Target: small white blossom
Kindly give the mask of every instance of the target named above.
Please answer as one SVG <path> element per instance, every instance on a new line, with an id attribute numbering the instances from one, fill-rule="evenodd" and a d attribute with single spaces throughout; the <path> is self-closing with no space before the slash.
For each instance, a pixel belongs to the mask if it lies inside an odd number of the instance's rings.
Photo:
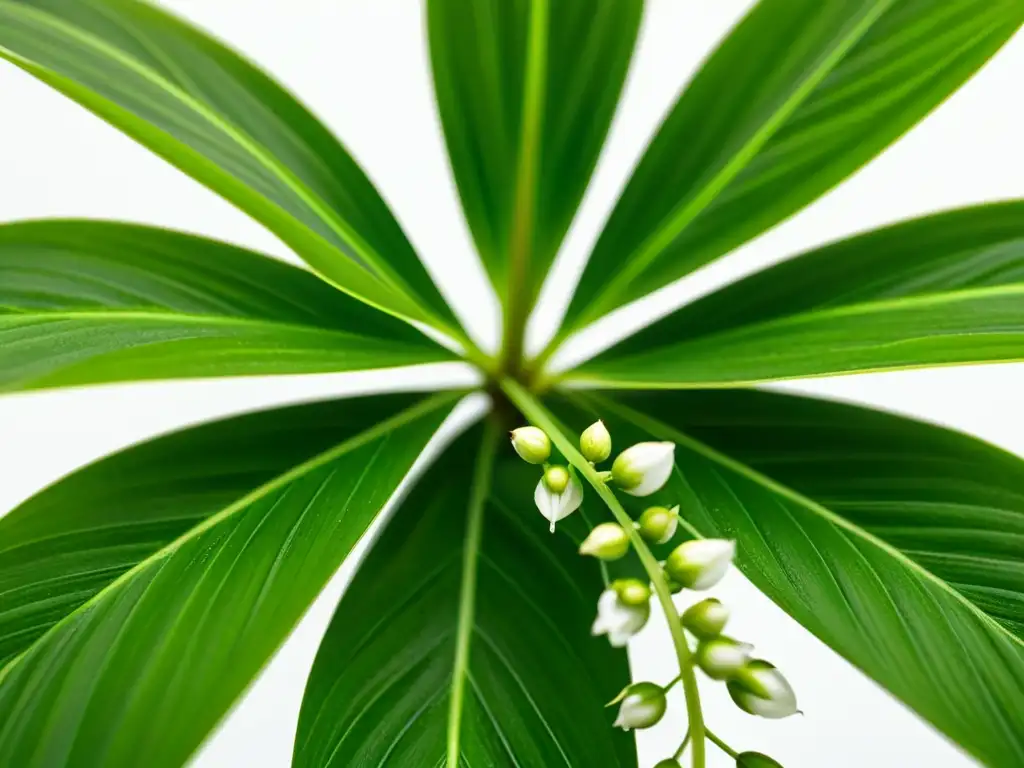
<path id="1" fill-rule="evenodd" d="M 544 431 L 536 427 L 528 426 L 513 430 L 509 435 L 513 446 L 518 455 L 525 461 L 532 464 L 542 464 L 550 457 L 551 451 L 550 439 Z"/>
<path id="2" fill-rule="evenodd" d="M 602 560 L 610 561 L 620 559 L 629 551 L 629 537 L 627 532 L 616 523 L 609 522 L 597 525 L 580 546 L 579 551 L 581 555 L 587 555 L 596 557 Z"/>
<path id="3" fill-rule="evenodd" d="M 647 496 L 654 493 L 663 487 L 671 474 L 673 466 L 675 445 L 670 442 L 647 442 L 634 445 L 622 452 L 614 461 L 611 472 L 613 481 L 625 492 L 635 496 Z"/>
<path id="4" fill-rule="evenodd" d="M 534 500 L 540 512 L 550 523 L 550 530 L 553 534 L 557 522 L 563 519 L 579 508 L 582 502 L 583 494 L 582 487 L 578 479 L 572 477 L 562 493 L 555 493 L 549 489 L 543 478 L 538 483 L 535 489 Z"/>
<path id="5" fill-rule="evenodd" d="M 717 680 L 725 680 L 730 678 L 742 669 L 751 659 L 753 648 L 750 644 L 738 642 L 728 638 L 721 637 L 701 642 L 696 653 L 696 661 L 703 671 L 711 678 Z"/>
<path id="6" fill-rule="evenodd" d="M 730 614 L 729 608 L 715 598 L 709 598 L 696 603 L 685 610 L 681 616 L 681 622 L 684 628 L 700 639 L 711 639 L 720 635 L 728 621 Z"/>
<path id="7" fill-rule="evenodd" d="M 648 728 L 658 723 L 665 713 L 667 706 L 666 696 L 662 687 L 650 682 L 643 682 L 630 685 L 616 699 L 621 702 L 617 718 L 613 725 L 625 731 Z"/>
<path id="8" fill-rule="evenodd" d="M 634 605 L 624 603 L 615 589 L 607 589 L 601 595 L 598 601 L 598 614 L 592 628 L 592 634 L 596 636 L 606 634 L 612 646 L 618 648 L 625 647 L 631 637 L 644 627 L 650 615 L 649 603 Z"/>
<path id="9" fill-rule="evenodd" d="M 789 683 L 774 666 L 764 660 L 753 660 L 741 669 L 727 685 L 730 694 L 736 704 L 747 713 L 770 719 L 781 719 L 798 713 L 795 693 Z"/>
<path id="10" fill-rule="evenodd" d="M 672 579 L 686 588 L 696 590 L 706 590 L 718 583 L 725 575 L 735 555 L 736 545 L 734 541 L 717 539 L 701 539 L 684 542 L 671 553 L 665 563 L 665 570 Z"/>

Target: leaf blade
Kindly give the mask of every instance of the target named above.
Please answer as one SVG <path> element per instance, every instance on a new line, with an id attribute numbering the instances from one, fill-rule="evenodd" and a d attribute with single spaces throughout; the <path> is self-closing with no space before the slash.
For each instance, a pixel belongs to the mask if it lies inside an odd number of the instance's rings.
<path id="1" fill-rule="evenodd" d="M 335 433 L 332 446 L 210 514 L 187 532 L 134 565 L 57 622 L 25 652 L 6 665 L 0 678 L 0 709 L 5 713 L 0 738 L 2 760 L 28 766 L 70 763 L 86 765 L 137 765 L 141 755 L 152 765 L 177 765 L 185 760 L 286 635 L 385 502 L 455 402 L 453 396 L 437 396 L 396 412 L 409 398 L 362 399 L 349 403 L 347 418 L 354 431 Z M 374 422 L 390 408 L 391 417 L 378 425 Z"/>
<path id="2" fill-rule="evenodd" d="M 561 338 L 612 309 L 671 282 L 737 246 L 806 205 L 883 149 L 951 93 L 1009 38 L 1024 20 L 1024 11 L 1016 2 L 987 3 L 970 0 L 940 5 L 914 0 L 869 0 L 827 4 L 770 0 L 760 3 L 716 51 L 684 93 L 648 149 L 593 252 L 566 319 Z"/>
<path id="3" fill-rule="evenodd" d="M 146 4 L 111 0 L 78 4 L 67 0 L 6 0 L 0 4 L 0 55 L 82 104 L 264 223 L 336 286 L 388 312 L 444 326 L 455 321 L 394 218 L 361 169 L 321 124 L 286 92 L 242 58 L 168 14 Z"/>
<path id="4" fill-rule="evenodd" d="M 468 505 L 468 490 L 449 476 L 467 468 L 480 437 L 475 434 L 453 448 L 398 512 L 341 602 L 324 639 L 306 689 L 293 762 L 302 768 L 380 763 L 410 764 L 563 765 L 599 760 L 601 765 L 636 766 L 630 739 L 612 733 L 601 705 L 628 679 L 623 657 L 587 635 L 593 607 L 577 580 L 599 588 L 597 571 L 580 562 L 568 540 L 548 537 L 530 506 L 529 468 L 511 460 L 500 462 L 486 513 L 477 569 L 476 599 L 457 749 L 449 753 L 450 708 L 445 700 L 455 671 L 464 529 L 463 511 Z M 541 658 L 559 663 L 537 665 Z"/>
<path id="5" fill-rule="evenodd" d="M 326 372 L 439 361 L 453 357 L 416 330 L 334 290 L 308 273 L 252 252 L 210 240 L 147 227 L 96 222 L 49 220 L 0 225 L 0 392 L 139 379 Z"/>

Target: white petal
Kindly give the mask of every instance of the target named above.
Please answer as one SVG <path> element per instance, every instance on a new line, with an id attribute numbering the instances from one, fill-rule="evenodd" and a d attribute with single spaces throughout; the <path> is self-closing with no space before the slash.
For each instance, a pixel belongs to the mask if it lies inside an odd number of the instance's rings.
<path id="1" fill-rule="evenodd" d="M 669 441 L 659 443 L 642 443 L 632 447 L 630 457 L 631 463 L 642 472 L 642 480 L 638 485 L 630 489 L 622 489 L 628 494 L 640 497 L 650 495 L 661 489 L 665 484 L 670 476 L 674 465 L 674 453 L 675 445 Z"/>

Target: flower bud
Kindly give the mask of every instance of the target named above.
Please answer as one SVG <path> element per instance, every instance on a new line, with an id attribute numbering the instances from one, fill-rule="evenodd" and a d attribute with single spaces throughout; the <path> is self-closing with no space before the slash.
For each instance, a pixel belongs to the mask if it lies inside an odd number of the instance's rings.
<path id="1" fill-rule="evenodd" d="M 562 493 L 553 493 L 543 477 L 536 486 L 534 496 L 535 503 L 541 513 L 550 523 L 550 531 L 554 533 L 556 522 L 566 517 L 581 506 L 583 495 L 582 487 L 577 479 L 571 477 Z"/>
<path id="2" fill-rule="evenodd" d="M 681 622 L 684 628 L 701 640 L 709 640 L 719 636 L 727 623 L 730 614 L 729 609 L 716 598 L 709 598 L 696 603 L 685 610 L 681 616 Z"/>
<path id="3" fill-rule="evenodd" d="M 670 577 L 688 589 L 699 590 L 706 590 L 718 583 L 725 575 L 735 555 L 736 546 L 734 541 L 717 539 L 699 539 L 685 542 L 675 549 L 666 560 L 665 569 Z"/>
<path id="4" fill-rule="evenodd" d="M 741 643 L 726 637 L 719 637 L 709 640 L 702 641 L 698 646 L 695 656 L 695 660 L 702 670 L 711 678 L 715 680 L 726 680 L 731 678 L 750 662 L 753 646 L 746 643 Z"/>
<path id="5" fill-rule="evenodd" d="M 644 627 L 650 615 L 650 607 L 649 600 L 639 604 L 630 604 L 623 601 L 615 589 L 609 588 L 602 593 L 598 601 L 598 614 L 592 628 L 592 634 L 596 636 L 606 634 L 611 645 L 618 648 L 625 647 L 631 637 Z"/>
<path id="6" fill-rule="evenodd" d="M 618 716 L 614 723 L 614 727 L 620 727 L 625 731 L 648 728 L 658 723 L 665 713 L 667 706 L 666 696 L 662 687 L 654 683 L 648 682 L 640 682 L 631 685 L 624 689 L 612 703 L 620 703 Z"/>
<path id="7" fill-rule="evenodd" d="M 667 481 L 673 469 L 675 444 L 669 442 L 647 442 L 634 445 L 622 452 L 615 460 L 612 467 L 612 478 L 616 485 L 627 493 L 636 496 L 647 496 L 659 490 Z"/>
<path id="8" fill-rule="evenodd" d="M 580 440 L 580 451 L 587 460 L 596 464 L 604 461 L 611 455 L 612 444 L 610 435 L 603 422 L 599 420 L 587 428 L 582 434 Z"/>
<path id="9" fill-rule="evenodd" d="M 780 763 L 769 757 L 760 753 L 754 752 L 745 752 L 738 755 L 736 763 L 737 768 L 783 768 Z"/>
<path id="10" fill-rule="evenodd" d="M 648 542 L 652 544 L 665 544 L 675 535 L 678 525 L 678 506 L 669 509 L 665 507 L 656 506 L 649 508 L 642 513 L 639 519 L 638 528 L 640 535 Z"/>
<path id="11" fill-rule="evenodd" d="M 629 551 L 629 536 L 623 528 L 615 523 L 601 523 L 592 530 L 579 549 L 580 555 L 590 555 L 602 560 L 609 561 L 620 559 Z"/>
<path id="12" fill-rule="evenodd" d="M 565 466 L 555 465 L 548 468 L 543 475 L 543 479 L 549 490 L 557 494 L 564 492 L 570 481 L 570 474 Z"/>
<path id="13" fill-rule="evenodd" d="M 613 580 L 610 586 L 617 594 L 621 602 L 627 605 L 634 606 L 638 606 L 648 604 L 651 597 L 650 587 L 639 579 L 631 578 Z"/>
<path id="14" fill-rule="evenodd" d="M 654 768 L 682 768 L 682 767 L 679 761 L 673 758 L 666 758 L 656 764 Z"/>
<path id="15" fill-rule="evenodd" d="M 737 672 L 734 678 L 727 683 L 728 690 L 734 702 L 747 713 L 771 719 L 781 719 L 797 713 L 795 693 L 789 683 L 774 666 L 764 660 L 753 660 Z"/>
<path id="16" fill-rule="evenodd" d="M 522 459 L 531 464 L 542 464 L 547 461 L 551 453 L 551 446 L 550 439 L 544 431 L 536 427 L 528 426 L 512 430 L 510 436 L 512 444 L 516 452 Z"/>

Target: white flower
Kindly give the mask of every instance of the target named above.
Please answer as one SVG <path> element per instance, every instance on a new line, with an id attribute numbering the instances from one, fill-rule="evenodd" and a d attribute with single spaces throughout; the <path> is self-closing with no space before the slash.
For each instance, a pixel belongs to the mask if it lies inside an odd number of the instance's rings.
<path id="1" fill-rule="evenodd" d="M 630 605 L 622 601 L 615 589 L 607 589 L 601 595 L 598 601 L 598 614 L 592 628 L 592 634 L 596 636 L 606 634 L 612 646 L 618 648 L 625 647 L 631 637 L 644 627 L 649 617 L 650 611 L 649 602 L 638 605 Z"/>
<path id="2" fill-rule="evenodd" d="M 579 508 L 582 502 L 583 490 L 579 480 L 573 476 L 563 492 L 555 493 L 549 489 L 543 478 L 538 483 L 535 490 L 534 499 L 537 506 L 542 515 L 550 522 L 550 531 L 554 533 L 557 520 L 561 520 Z"/>
<path id="3" fill-rule="evenodd" d="M 636 496 L 647 496 L 661 489 L 667 481 L 673 469 L 675 444 L 669 442 L 647 442 L 634 445 L 622 452 L 615 460 L 612 467 L 612 478 L 618 487 L 627 493 Z"/>
<path id="4" fill-rule="evenodd" d="M 550 457 L 551 451 L 550 439 L 544 431 L 536 427 L 528 426 L 513 430 L 510 434 L 512 444 L 518 455 L 524 460 L 532 464 L 542 464 Z"/>
<path id="5" fill-rule="evenodd" d="M 696 661 L 703 671 L 711 678 L 717 680 L 729 679 L 750 662 L 753 649 L 752 645 L 735 641 L 728 638 L 721 637 L 701 642 L 696 653 Z"/>
<path id="6" fill-rule="evenodd" d="M 580 546 L 579 551 L 581 555 L 588 555 L 596 557 L 602 560 L 610 561 L 620 559 L 629 551 L 629 535 L 622 527 L 615 523 L 607 522 L 596 526 Z"/>
<path id="7" fill-rule="evenodd" d="M 734 541 L 717 539 L 699 539 L 685 542 L 675 549 L 666 560 L 665 569 L 670 577 L 685 588 L 696 590 L 708 589 L 718 583 L 725 575 L 735 555 L 736 546 Z"/>
<path id="8" fill-rule="evenodd" d="M 679 518 L 678 517 L 679 507 L 675 506 L 671 509 L 661 506 L 647 508 L 641 515 L 638 521 L 638 530 L 642 537 L 647 541 L 653 544 L 662 545 L 667 543 L 674 537 L 678 527 Z"/>
<path id="9" fill-rule="evenodd" d="M 596 464 L 604 461 L 610 456 L 612 448 L 611 437 L 603 422 L 599 420 L 590 426 L 580 435 L 580 448 L 581 452 L 587 460 Z"/>
<path id="10" fill-rule="evenodd" d="M 662 687 L 650 682 L 641 682 L 630 685 L 622 691 L 613 703 L 621 702 L 618 715 L 613 725 L 626 731 L 651 727 L 660 721 L 666 711 L 667 705 L 665 693 Z"/>
<path id="11" fill-rule="evenodd" d="M 781 719 L 798 713 L 795 693 L 789 683 L 774 666 L 764 660 L 753 660 L 741 669 L 727 685 L 730 694 L 736 704 L 747 713 L 770 719 Z"/>

